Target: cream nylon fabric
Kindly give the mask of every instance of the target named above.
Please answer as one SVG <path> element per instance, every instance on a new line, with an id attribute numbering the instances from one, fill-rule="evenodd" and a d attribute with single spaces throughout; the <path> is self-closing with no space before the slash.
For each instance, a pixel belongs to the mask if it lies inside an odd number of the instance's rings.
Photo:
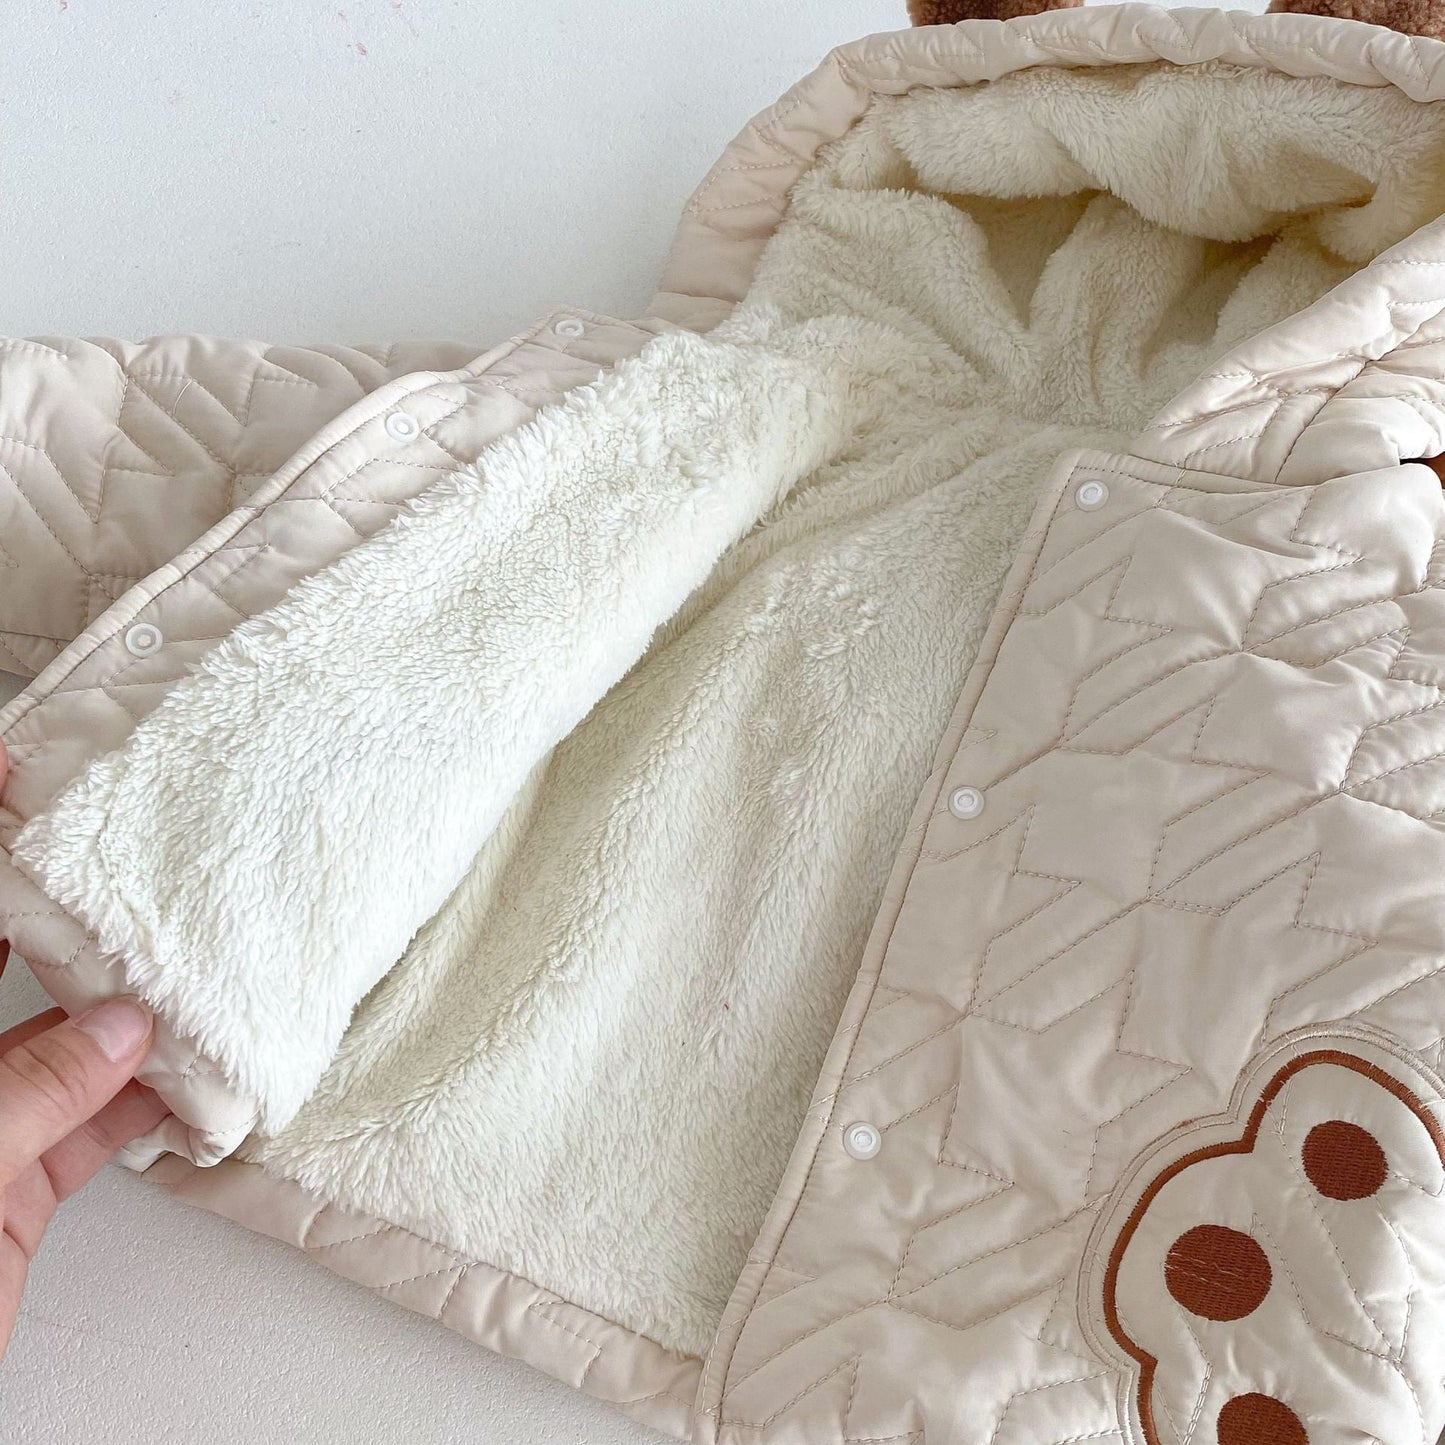
<path id="1" fill-rule="evenodd" d="M 252 495 L 302 444 L 354 401 L 394 378 L 427 368 L 450 370 L 473 360 L 477 348 L 459 343 L 408 343 L 379 348 L 274 346 L 179 335 L 131 345 L 120 341 L 43 338 L 0 342 L 0 576 L 0 660 L 8 670 L 32 676 L 136 583 L 173 558 Z"/>
<path id="2" fill-rule="evenodd" d="M 1238 1078 L 1271 1040 L 1320 1032 L 1333 1046 L 1341 1014 L 1383 1030 L 1432 1111 L 1439 1102 L 1438 836 L 1429 795 L 1441 659 L 1432 646 L 1444 511 L 1434 473 L 1414 466 L 1291 488 L 1091 453 L 1067 459 L 1051 504 L 1020 558 L 991 649 L 955 719 L 843 1026 L 807 1146 L 793 1162 L 807 1182 L 763 1232 L 710 1362 L 703 1397 L 717 1402 L 702 1439 L 854 1440 L 901 1435 L 1060 1441 L 1080 1434 L 1175 1442 L 1211 1431 L 1226 1399 L 1260 1391 L 1285 1399 L 1318 1441 L 1349 1441 L 1391 1422 L 1381 1439 L 1433 1438 L 1441 1422 L 1439 1273 L 1444 1237 L 1439 1162 L 1409 1116 L 1377 1128 L 1392 1164 L 1394 1242 L 1374 1199 L 1349 1213 L 1309 1192 L 1283 1149 L 1260 1185 L 1191 1189 L 1174 1227 L 1219 1222 L 1255 1230 L 1277 1262 L 1270 1310 L 1291 1315 L 1287 1336 L 1258 1321 L 1210 1332 L 1167 1299 L 1125 1300 L 1132 1327 L 1163 1356 L 1165 1339 L 1200 1341 L 1152 1393 L 1158 1430 L 1140 1428 L 1136 1372 L 1104 1326 L 1102 1297 L 1079 1272 L 1116 1238 L 1122 1212 L 1109 1197 L 1140 1149 L 1188 1120 L 1190 1137 L 1228 1107 Z M 862 1117 L 884 1131 L 878 1159 L 862 1167 L 841 1147 L 842 1128 Z M 961 784 L 984 790 L 985 812 L 969 823 L 948 812 L 947 795 Z M 1097 512 L 1074 505 L 1077 484 L 1104 478 L 1111 497 Z M 1370 1118 L 1324 1085 L 1323 1117 Z"/>
<path id="3" fill-rule="evenodd" d="M 1431 305 L 1428 283 L 1416 280 L 1434 264 L 1428 243 L 1422 252 L 1407 258 L 1391 272 L 1388 268 L 1378 271 L 1364 288 L 1353 291 L 1354 300 L 1367 312 L 1372 308 L 1383 311 L 1388 323 L 1369 332 L 1351 331 L 1342 358 L 1329 353 L 1317 353 L 1334 359 L 1322 365 L 1325 378 L 1345 371 L 1339 386 L 1347 387 L 1362 379 L 1365 388 L 1344 399 L 1364 401 L 1364 422 L 1341 432 L 1352 446 L 1343 454 L 1346 461 L 1359 451 L 1379 451 L 1381 430 L 1368 423 L 1369 416 L 1404 416 L 1406 412 L 1423 415 L 1417 401 L 1422 382 L 1409 357 L 1393 354 L 1397 340 L 1408 339 L 1406 350 L 1417 335 L 1428 339 L 1428 329 L 1419 331 L 1420 320 L 1428 316 Z M 788 1387 L 790 1398 L 782 1398 L 776 1389 L 768 1400 L 771 1375 L 742 1390 L 745 1407 L 763 1399 L 762 1409 L 721 1410 L 727 1428 L 734 1429 L 741 1438 L 756 1438 L 758 1431 L 771 1432 L 779 1438 L 844 1438 L 875 1426 L 858 1424 L 853 1415 L 853 1406 L 861 1403 L 865 1386 L 859 1382 L 861 1365 L 854 1361 L 853 1382 L 846 1395 L 847 1409 L 840 1412 L 830 1392 L 849 1375 L 845 1367 L 832 1367 L 797 1395 L 799 1357 L 793 1354 L 794 1378 Z M 1227 35 L 1234 35 L 1233 43 L 1257 56 L 1258 42 L 1278 41 L 1292 34 L 1315 35 L 1310 31 L 1256 32 L 1244 42 L 1235 18 L 1222 28 L 1219 17 L 1205 17 L 1197 23 L 1191 18 L 1182 33 L 1195 40 L 1200 51 L 1216 45 Z M 1398 74 L 1404 74 L 1403 53 L 1398 45 L 1378 44 L 1372 37 L 1368 45 L 1358 44 L 1353 52 L 1333 42 L 1324 44 L 1324 65 L 1347 69 L 1354 65 L 1356 77 L 1371 73 L 1377 50 L 1384 61 L 1396 64 Z M 873 1378 L 882 1393 L 867 1407 L 872 1411 L 881 1399 L 912 1432 L 920 1409 L 932 1410 L 935 1423 L 944 1418 L 937 1413 L 942 1396 L 929 1396 L 925 1381 L 906 1402 L 888 1401 L 889 1377 L 886 1365 L 889 1352 L 886 1348 L 873 1357 L 874 1363 L 883 1362 L 882 1372 Z M 1292 421 L 1305 415 L 1305 409 L 1317 409 L 1327 394 L 1327 382 L 1316 381 L 1298 388 L 1283 386 L 1260 407 L 1284 414 Z M 1214 435 L 1205 445 L 1219 444 L 1219 450 L 1227 454 L 1234 443 L 1228 434 L 1234 430 L 1222 417 L 1212 415 L 1207 402 L 1174 419 L 1193 429 L 1215 427 Z M 1294 340 L 1306 349 L 1318 336 L 1339 336 L 1335 329 L 1342 320 L 1337 308 L 1335 314 L 1317 313 L 1307 324 L 1294 328 Z M 971 50 L 981 55 L 992 48 L 994 62 L 1012 50 L 1021 55 L 1036 44 L 1025 29 L 1014 31 L 1021 38 L 1017 46 L 1005 36 L 998 46 L 982 46 L 969 35 L 959 52 L 961 56 Z M 1242 445 L 1256 447 L 1256 454 L 1274 455 L 1268 451 L 1290 427 L 1261 427 L 1251 418 L 1251 435 Z M 1135 11 L 1122 49 L 1151 40 L 1163 31 L 1150 29 L 1160 23 L 1146 12 L 1142 18 Z M 1384 429 L 1388 447 L 1394 447 L 1397 458 L 1412 442 L 1408 427 L 1398 424 Z M 1295 438 L 1284 443 L 1287 461 L 1295 461 L 1310 454 L 1309 437 L 1294 427 Z M 795 1198 L 801 1179 L 796 1166 L 780 1197 L 779 1212 L 793 1218 L 794 1210 L 787 1200 Z M 1248 384 L 1268 387 L 1272 379 L 1268 370 L 1248 365 L 1241 370 L 1253 380 Z M 996 1412 L 995 1433 L 1004 1429 L 1011 1409 L 1017 1420 L 1017 1410 L 1008 1402 L 1002 1402 Z M 781 1268 L 770 1277 L 767 1293 L 770 1300 L 778 1291 L 778 1281 L 787 1278 L 786 1269 Z M 713 1359 L 716 1370 L 727 1355 L 730 1341 L 727 1330 Z M 1074 42 L 1067 34 L 1061 41 L 1065 53 L 1073 43 L 1080 52 L 1091 47 Z M 1216 394 L 1236 378 L 1225 376 L 1216 379 Z M 1436 425 L 1427 405 L 1423 413 L 1425 428 Z M 822 1091 L 827 1094 L 833 1070 L 825 1071 Z M 1100 53 L 1098 36 L 1090 34 L 1093 50 Z M 1121 22 L 1117 13 L 1107 18 L 1112 28 Z M 750 1284 L 746 1278 L 738 1299 L 745 1298 Z M 799 1157 L 808 1152 L 809 1140 L 805 1135 Z M 830 82 L 826 76 L 814 90 L 825 90 Z M 930 38 L 926 43 L 929 57 L 937 41 Z M 836 1239 L 843 1242 L 851 1237 L 845 1229 Z M 1319 44 L 1304 47 L 1314 53 L 1322 51 Z M 1428 378 L 1430 370 L 1427 356 L 1422 370 Z M 765 1236 L 760 1252 L 765 1254 L 769 1235 Z M 976 1422 L 971 1418 L 965 1425 L 971 1431 Z M 845 1020 L 844 1039 L 852 1025 Z M 1418 435 L 1421 423 L 1412 424 Z M 1383 365 L 1373 364 L 1384 355 Z M 835 1331 L 833 1342 L 844 1332 Z M 895 41 L 887 44 L 896 51 Z M 809 1302 L 816 1292 L 808 1292 Z M 1348 422 L 1348 415 L 1337 419 Z"/>
<path id="4" fill-rule="evenodd" d="M 156 1162 L 144 1176 L 184 1201 L 212 1211 L 308 1253 L 320 1265 L 373 1290 L 397 1304 L 426 1315 L 487 1349 L 521 1360 L 659 1430 L 680 1438 L 690 1434 L 701 1364 L 696 1358 L 679 1356 L 520 1277 L 449 1250 L 393 1224 L 338 1207 L 301 1186 L 233 1158 L 202 1169 L 172 1153 Z"/>

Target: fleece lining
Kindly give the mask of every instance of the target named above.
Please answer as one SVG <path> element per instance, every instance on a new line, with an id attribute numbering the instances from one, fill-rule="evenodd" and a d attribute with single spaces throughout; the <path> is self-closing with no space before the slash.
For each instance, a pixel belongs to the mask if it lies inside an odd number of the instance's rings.
<path id="1" fill-rule="evenodd" d="M 333 1056 L 356 1002 L 400 955 L 419 924 L 438 910 L 535 765 L 639 656 L 654 630 L 706 576 L 722 551 L 791 480 L 818 460 L 840 390 L 827 376 L 787 360 L 678 333 L 661 340 L 643 366 L 631 363 L 490 450 L 480 466 L 427 493 L 375 548 L 362 546 L 217 647 L 121 751 L 99 761 L 61 807 L 28 829 L 16 856 L 40 860 L 60 899 L 85 910 L 106 948 L 126 955 L 134 984 L 261 1101 L 263 1128 L 278 1129 L 295 1115 Z M 125 835 L 139 811 L 152 819 L 146 842 Z M 706 425 L 721 393 L 729 398 L 726 426 Z M 75 890 L 76 873 L 95 878 L 101 891 Z"/>
<path id="2" fill-rule="evenodd" d="M 883 98 L 797 187 L 746 303 L 709 337 L 673 333 L 509 439 L 214 651 L 116 753 L 98 762 L 21 836 L 15 857 L 126 961 L 130 981 L 263 1103 L 262 1129 L 245 1151 L 268 1169 L 543 1285 L 681 1351 L 704 1351 L 787 1159 L 904 827 L 1045 473 L 1067 447 L 1119 448 L 1198 373 L 1257 329 L 1288 316 L 1445 207 L 1445 117 L 1397 93 L 1221 67 L 1024 72 L 986 87 Z"/>

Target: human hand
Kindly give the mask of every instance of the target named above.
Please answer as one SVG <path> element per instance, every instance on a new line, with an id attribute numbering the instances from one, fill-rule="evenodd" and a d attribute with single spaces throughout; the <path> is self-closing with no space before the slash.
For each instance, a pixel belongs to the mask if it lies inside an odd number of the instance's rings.
<path id="1" fill-rule="evenodd" d="M 0 1356 L 4 1353 L 14 1326 L 29 1264 L 59 1203 L 85 1183 L 118 1148 L 155 1126 L 169 1112 L 157 1096 L 131 1078 L 150 1047 L 153 1029 L 151 1014 L 136 999 L 111 998 L 71 1021 L 60 1008 L 51 1009 L 0 1034 L 0 1309 Z M 0 940 L 0 973 L 8 960 L 9 944 Z M 4 781 L 7 759 L 0 744 L 0 785 Z"/>

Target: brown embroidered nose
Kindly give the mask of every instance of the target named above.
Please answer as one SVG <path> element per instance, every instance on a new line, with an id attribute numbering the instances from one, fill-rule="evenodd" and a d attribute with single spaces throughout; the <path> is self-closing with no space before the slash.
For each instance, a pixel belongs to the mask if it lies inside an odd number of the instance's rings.
<path id="1" fill-rule="evenodd" d="M 1375 1137 L 1361 1126 L 1342 1120 L 1333 1120 L 1314 1126 L 1306 1137 L 1302 1153 L 1302 1160 L 1306 1175 L 1320 1194 L 1335 1200 L 1348 1201 L 1363 1199 L 1374 1195 L 1384 1183 L 1388 1173 L 1388 1163 L 1383 1149 Z"/>
<path id="2" fill-rule="evenodd" d="M 1307 1431 L 1295 1412 L 1281 1401 L 1269 1395 L 1253 1393 L 1234 1397 L 1225 1404 L 1218 1417 L 1217 1434 L 1219 1445 L 1308 1445 Z"/>
<path id="3" fill-rule="evenodd" d="M 1234 1321 L 1250 1314 L 1266 1299 L 1272 1280 L 1272 1269 L 1263 1248 L 1251 1236 L 1224 1226 L 1208 1224 L 1191 1228 L 1177 1238 L 1165 1260 L 1165 1286 L 1180 1305 L 1194 1315 L 1216 1321 Z"/>

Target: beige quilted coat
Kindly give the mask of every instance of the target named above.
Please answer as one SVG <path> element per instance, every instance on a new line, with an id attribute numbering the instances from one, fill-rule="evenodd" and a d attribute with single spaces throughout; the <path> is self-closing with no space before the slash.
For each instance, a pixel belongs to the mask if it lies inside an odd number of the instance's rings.
<path id="1" fill-rule="evenodd" d="M 0 718 L 12 765 L 0 812 L 0 928 L 64 1007 L 139 990 L 163 1018 L 146 1078 L 176 1114 L 130 1161 L 177 1195 L 305 1249 L 329 1267 L 682 1438 L 739 1445 L 1434 1442 L 1445 1423 L 1445 908 L 1445 505 L 1431 459 L 1445 442 L 1445 46 L 1346 21 L 1120 6 L 922 29 L 848 45 L 740 133 L 690 202 L 656 300 L 640 322 L 563 309 L 505 345 L 287 346 L 176 336 L 135 343 L 47 338 L 0 343 L 0 655 L 32 682 Z"/>

